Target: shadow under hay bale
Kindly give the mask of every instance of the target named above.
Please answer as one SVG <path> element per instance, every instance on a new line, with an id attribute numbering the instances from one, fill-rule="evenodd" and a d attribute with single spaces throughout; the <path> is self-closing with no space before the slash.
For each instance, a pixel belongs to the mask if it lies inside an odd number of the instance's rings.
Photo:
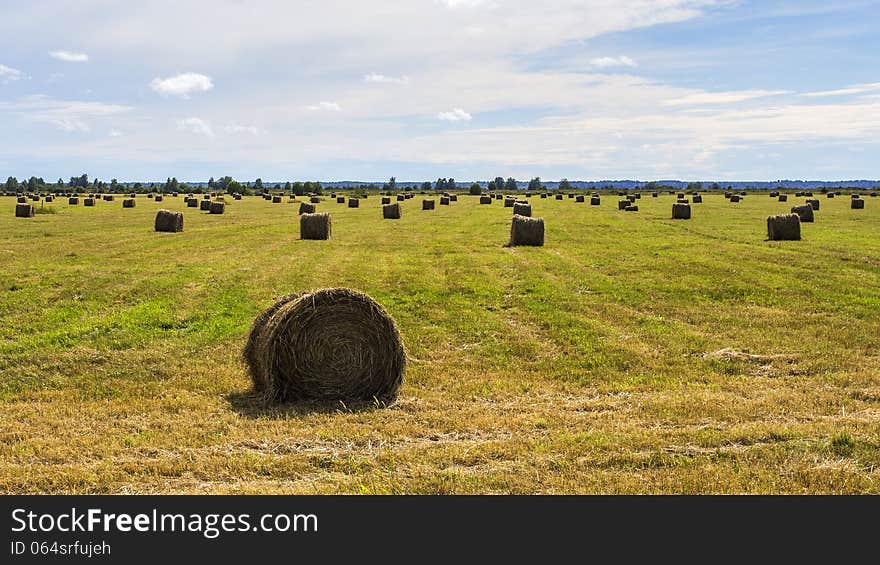
<path id="1" fill-rule="evenodd" d="M 134 208 L 135 206 L 136 200 L 131 198 L 127 198 L 129 199 L 124 199 L 122 203 L 123 204 L 123 208 Z"/>
<path id="2" fill-rule="evenodd" d="M 305 214 L 310 214 L 316 212 L 316 207 L 314 204 L 303 202 L 300 203 L 299 213 L 300 215 Z"/>
<path id="3" fill-rule="evenodd" d="M 796 206 L 791 208 L 791 213 L 799 215 L 800 222 L 805 223 L 809 223 L 814 222 L 814 210 L 812 206 L 807 204 Z"/>
<path id="4" fill-rule="evenodd" d="M 435 200 L 431 199 L 425 199 L 422 203 L 422 210 L 434 210 L 435 208 Z"/>
<path id="5" fill-rule="evenodd" d="M 210 204 L 209 213 L 212 214 L 224 214 L 225 210 L 225 202 L 213 202 Z"/>
<path id="6" fill-rule="evenodd" d="M 672 219 L 691 219 L 691 206 L 686 203 L 674 203 L 672 209 Z"/>
<path id="7" fill-rule="evenodd" d="M 511 225 L 511 231 L 508 246 L 544 246 L 544 222 L 543 218 L 534 218 L 518 215 L 513 215 Z"/>
<path id="8" fill-rule="evenodd" d="M 865 207 L 865 201 L 861 199 L 852 199 L 851 202 L 851 209 L 864 209 Z"/>
<path id="9" fill-rule="evenodd" d="M 200 211 L 210 211 L 211 204 L 211 200 L 202 200 L 199 205 Z"/>
<path id="10" fill-rule="evenodd" d="M 301 239 L 308 240 L 326 240 L 330 239 L 332 225 L 331 218 L 329 213 L 303 213 L 300 218 L 300 223 Z"/>
<path id="11" fill-rule="evenodd" d="M 401 207 L 399 203 L 394 203 L 392 204 L 387 204 L 383 206 L 383 219 L 400 219 L 401 215 Z"/>
<path id="12" fill-rule="evenodd" d="M 255 390 L 261 392 L 265 403 L 272 404 L 294 401 L 376 401 L 387 404 L 394 400 L 403 381 L 406 367 L 406 353 L 396 323 L 384 308 L 365 294 L 347 288 L 334 288 L 286 296 L 260 315 L 254 323 L 243 353 Z"/>
<path id="13" fill-rule="evenodd" d="M 491 205 L 493 200 L 490 196 L 481 196 L 480 199 L 479 203 L 482 204 Z"/>
<path id="14" fill-rule="evenodd" d="M 169 232 L 174 233 L 183 231 L 183 213 L 162 209 L 157 212 L 154 227 L 156 232 Z"/>
<path id="15" fill-rule="evenodd" d="M 35 210 L 33 205 L 29 203 L 17 203 L 15 210 L 15 217 L 29 218 L 35 216 Z"/>
<path id="16" fill-rule="evenodd" d="M 784 215 L 772 215 L 767 217 L 767 223 L 768 239 L 773 241 L 788 240 L 801 240 L 801 221 L 798 214 L 786 214 Z"/>
<path id="17" fill-rule="evenodd" d="M 353 197 L 348 199 L 348 207 L 351 208 L 358 208 L 359 206 L 359 199 L 357 198 L 353 198 Z"/>

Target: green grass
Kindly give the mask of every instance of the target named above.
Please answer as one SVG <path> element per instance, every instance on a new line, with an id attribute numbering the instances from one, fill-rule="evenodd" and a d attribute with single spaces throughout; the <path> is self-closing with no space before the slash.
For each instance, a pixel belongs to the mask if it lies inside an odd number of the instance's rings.
<path id="1" fill-rule="evenodd" d="M 303 493 L 880 493 L 880 199 L 867 198 L 866 210 L 849 210 L 849 198 L 822 199 L 815 224 L 804 224 L 801 242 L 766 242 L 765 217 L 795 206 L 756 194 L 735 205 L 718 195 L 707 195 L 688 221 L 670 220 L 673 197 L 641 198 L 638 213 L 618 212 L 614 196 L 604 196 L 600 207 L 532 197 L 534 214 L 546 220 L 546 245 L 541 248 L 506 248 L 511 212 L 500 201 L 481 207 L 472 196 L 423 212 L 419 196 L 404 203 L 402 220 L 382 220 L 378 195 L 351 209 L 328 200 L 317 207 L 334 215 L 332 241 L 300 241 L 296 203 L 275 204 L 256 198 L 228 202 L 224 216 L 207 215 L 171 197 L 158 204 L 140 195 L 135 209 L 99 200 L 93 209 L 58 201 L 45 207 L 55 211 L 28 219 L 14 218 L 14 198 L 0 198 L 0 493 L 248 492 Z M 372 295 L 396 317 L 411 358 L 399 402 L 384 411 L 290 406 L 264 411 L 248 394 L 249 380 L 238 356 L 253 318 L 277 297 L 294 290 L 347 285 Z M 184 233 L 154 234 L 152 222 L 159 207 L 184 211 Z"/>

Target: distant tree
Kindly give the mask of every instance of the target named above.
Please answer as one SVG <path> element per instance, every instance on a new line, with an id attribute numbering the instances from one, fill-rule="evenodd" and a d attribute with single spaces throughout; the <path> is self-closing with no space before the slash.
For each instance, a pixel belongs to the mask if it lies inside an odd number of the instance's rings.
<path id="1" fill-rule="evenodd" d="M 396 181 L 396 177 L 392 176 L 389 180 L 383 187 L 387 190 L 392 191 L 396 190 L 397 183 Z"/>
<path id="2" fill-rule="evenodd" d="M 287 181 L 284 186 L 284 190 L 289 193 L 292 189 L 291 183 L 288 181 Z"/>
<path id="3" fill-rule="evenodd" d="M 421 183 L 421 190 L 423 191 L 427 191 L 431 190 L 433 184 L 429 181 L 425 181 Z"/>
<path id="4" fill-rule="evenodd" d="M 470 186 L 469 190 L 469 194 L 472 195 L 478 195 L 482 194 L 482 190 L 481 186 L 477 183 L 475 182 Z M 494 181 L 491 181 L 490 184 L 494 184 Z"/>
<path id="5" fill-rule="evenodd" d="M 721 187 L 720 186 L 717 182 L 713 182 L 711 185 L 711 190 L 715 191 L 720 190 Z"/>
<path id="6" fill-rule="evenodd" d="M 299 181 L 297 181 L 293 183 L 292 188 L 294 194 L 298 196 L 301 196 L 305 194 L 304 184 Z"/>
<path id="7" fill-rule="evenodd" d="M 517 181 L 514 178 L 510 177 L 504 182 L 504 190 L 510 192 L 517 191 L 518 187 Z"/>
<path id="8" fill-rule="evenodd" d="M 686 185 L 686 189 L 689 190 L 702 190 L 702 183 L 700 182 L 691 182 Z"/>
<path id="9" fill-rule="evenodd" d="M 500 191 L 504 190 L 505 188 L 505 180 L 504 178 L 499 176 L 494 179 L 495 189 L 495 190 Z"/>
<path id="10" fill-rule="evenodd" d="M 215 181 L 213 176 L 209 178 L 209 180 L 207 186 L 211 189 L 215 188 Z"/>
<path id="11" fill-rule="evenodd" d="M 261 178 L 257 178 L 254 182 L 252 187 L 254 191 L 255 191 L 259 192 L 263 190 L 263 182 Z"/>
<path id="12" fill-rule="evenodd" d="M 499 186 L 496 182 L 497 181 L 493 180 L 487 183 L 487 188 L 488 192 L 493 193 L 497 191 L 500 191 Z M 503 187 L 503 183 L 501 186 Z"/>
<path id="13" fill-rule="evenodd" d="M 532 191 L 539 191 L 543 189 L 543 185 L 541 181 L 540 177 L 535 177 L 529 181 L 528 185 L 528 189 Z"/>
<path id="14" fill-rule="evenodd" d="M 231 194 L 239 193 L 240 194 L 251 194 L 252 192 L 250 189 L 244 186 L 239 182 L 229 177 L 228 182 L 224 182 L 225 186 L 223 190 Z"/>
<path id="15" fill-rule="evenodd" d="M 446 184 L 447 182 L 445 178 L 438 178 L 436 182 L 435 181 L 434 189 L 437 191 L 445 191 L 446 189 Z"/>
<path id="16" fill-rule="evenodd" d="M 15 192 L 19 188 L 19 183 L 16 177 L 10 176 L 5 183 L 6 191 L 11 192 Z"/>
<path id="17" fill-rule="evenodd" d="M 558 189 L 561 191 L 567 191 L 571 190 L 571 185 L 568 179 L 566 178 L 562 178 L 564 179 L 561 179 L 558 185 Z"/>
<path id="18" fill-rule="evenodd" d="M 447 179 L 446 188 L 445 190 L 455 190 L 456 188 L 456 182 L 454 178 L 451 177 Z"/>
<path id="19" fill-rule="evenodd" d="M 133 185 L 133 189 L 137 192 L 141 191 L 143 187 L 141 183 L 139 182 L 135 182 Z"/>

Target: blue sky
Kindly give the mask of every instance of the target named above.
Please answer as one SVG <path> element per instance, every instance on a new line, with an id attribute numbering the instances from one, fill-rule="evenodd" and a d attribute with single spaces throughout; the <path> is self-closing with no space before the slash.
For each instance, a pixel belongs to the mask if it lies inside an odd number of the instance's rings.
<path id="1" fill-rule="evenodd" d="M 505 176 L 547 179 L 815 180 L 880 179 L 880 1 L 567 0 L 545 3 L 516 0 L 228 1 L 52 2 L 4 2 L 0 38 L 0 176 L 57 178 L 85 173 L 103 179 L 154 181 L 170 176 L 195 181 L 228 174 L 240 179 L 382 180 L 393 175 L 404 181 L 452 176 L 461 182 Z"/>

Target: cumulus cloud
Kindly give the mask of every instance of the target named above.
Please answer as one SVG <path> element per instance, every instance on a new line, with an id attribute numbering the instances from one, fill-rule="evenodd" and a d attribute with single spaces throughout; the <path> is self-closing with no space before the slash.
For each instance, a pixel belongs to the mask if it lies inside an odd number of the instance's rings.
<path id="1" fill-rule="evenodd" d="M 388 76 L 375 73 L 370 73 L 364 76 L 364 82 L 371 83 L 401 84 L 406 84 L 409 82 L 409 78 L 405 75 L 398 77 Z"/>
<path id="2" fill-rule="evenodd" d="M 334 102 L 326 101 L 322 101 L 317 104 L 307 106 L 306 108 L 311 111 L 331 111 L 336 112 L 341 111 L 341 107 L 338 103 Z"/>
<path id="3" fill-rule="evenodd" d="M 258 127 L 250 125 L 244 125 L 236 123 L 231 123 L 224 126 L 224 131 L 229 134 L 241 134 L 245 133 L 250 134 L 255 136 L 259 135 L 261 131 Z"/>
<path id="4" fill-rule="evenodd" d="M 32 95 L 14 102 L 0 102 L 0 112 L 9 112 L 17 115 L 29 121 L 50 125 L 64 132 L 89 132 L 93 122 L 122 114 L 134 109 L 130 106 L 92 102 L 56 100 L 43 95 Z"/>
<path id="5" fill-rule="evenodd" d="M 460 108 L 454 108 L 453 110 L 446 112 L 440 112 L 437 116 L 438 119 L 445 121 L 450 121 L 454 122 L 463 121 L 472 121 L 472 115 Z"/>
<path id="6" fill-rule="evenodd" d="M 621 55 L 617 57 L 608 57 L 610 56 L 594 58 L 590 60 L 590 65 L 599 68 L 604 68 L 619 67 L 623 66 L 628 67 L 636 67 L 637 63 L 630 57 Z"/>
<path id="7" fill-rule="evenodd" d="M 189 95 L 198 92 L 205 92 L 212 89 L 214 85 L 211 78 L 205 75 L 197 73 L 188 72 L 179 74 L 175 76 L 166 78 L 156 78 L 151 82 L 150 86 L 152 90 L 164 96 L 175 96 L 183 98 L 189 98 Z"/>
<path id="8" fill-rule="evenodd" d="M 719 92 L 697 92 L 680 97 L 664 101 L 665 105 L 673 106 L 723 104 L 736 103 L 754 99 L 785 94 L 789 94 L 789 91 L 779 90 L 747 90 L 743 91 Z"/>
<path id="9" fill-rule="evenodd" d="M 183 130 L 208 137 L 214 137 L 214 132 L 209 121 L 196 117 L 188 117 L 177 122 L 177 126 L 179 130 Z"/>
<path id="10" fill-rule="evenodd" d="M 89 56 L 85 53 L 74 52 L 63 50 L 57 50 L 49 52 L 49 56 L 60 61 L 77 63 L 84 62 L 88 62 Z"/>
<path id="11" fill-rule="evenodd" d="M 23 77 L 23 73 L 20 70 L 12 68 L 2 64 L 0 64 L 0 82 L 9 82 L 18 80 Z"/>
<path id="12" fill-rule="evenodd" d="M 124 135 L 123 132 L 117 129 L 112 129 L 108 132 L 109 137 L 121 137 Z"/>

